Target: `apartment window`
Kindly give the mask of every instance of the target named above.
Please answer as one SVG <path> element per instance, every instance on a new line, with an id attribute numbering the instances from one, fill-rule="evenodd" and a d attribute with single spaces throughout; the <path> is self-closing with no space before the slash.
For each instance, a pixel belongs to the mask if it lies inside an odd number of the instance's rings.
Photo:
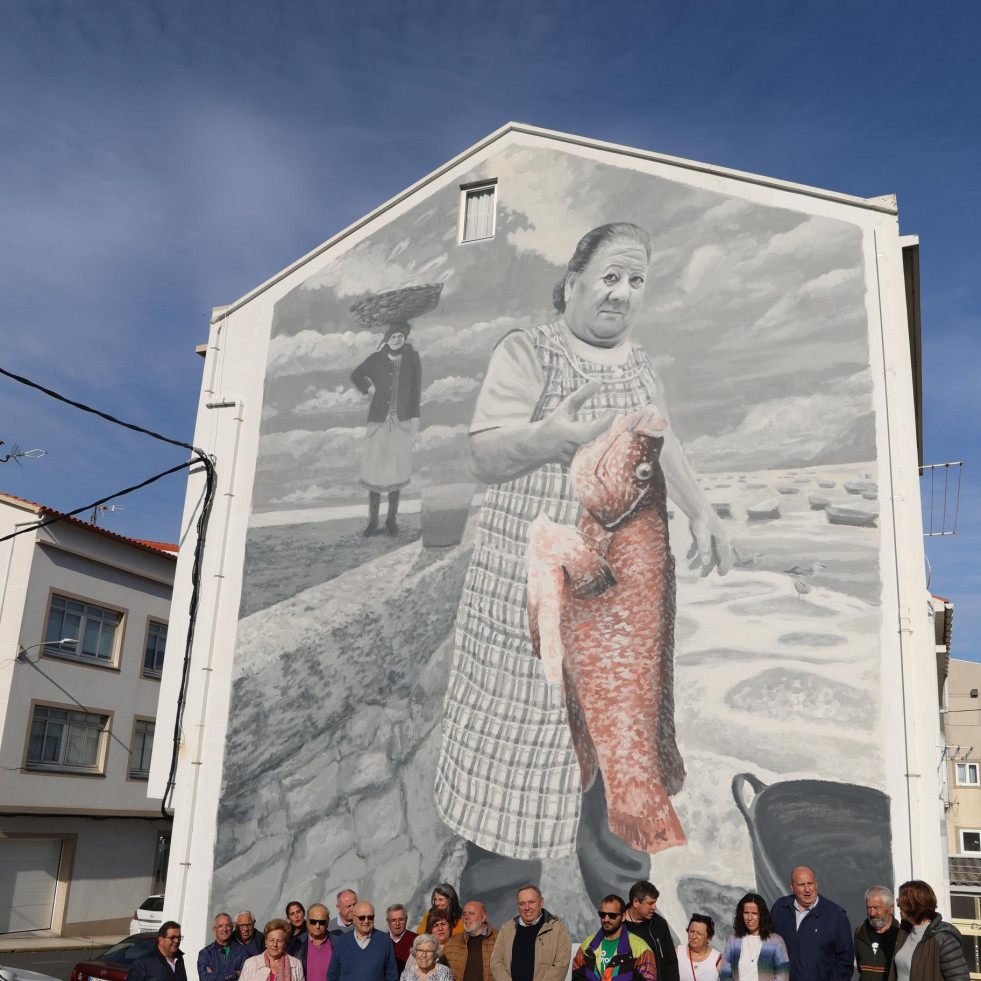
<path id="1" fill-rule="evenodd" d="M 496 182 L 462 187 L 461 242 L 467 242 L 493 238 L 495 233 L 496 193 Z"/>
<path id="2" fill-rule="evenodd" d="M 148 629 L 143 668 L 144 675 L 154 677 L 160 677 L 162 673 L 167 634 L 167 625 L 150 619 Z"/>
<path id="3" fill-rule="evenodd" d="M 122 613 L 55 594 L 52 595 L 45 635 L 45 653 L 99 664 L 110 665 L 114 663 L 117 639 L 122 618 Z"/>
<path id="4" fill-rule="evenodd" d="M 33 713 L 26 762 L 27 768 L 58 770 L 87 773 L 101 772 L 104 743 L 109 716 L 40 705 L 35 705 Z"/>
<path id="5" fill-rule="evenodd" d="M 979 763 L 955 763 L 955 781 L 957 786 L 972 786 L 976 787 L 981 785 L 981 781 L 979 781 Z"/>
<path id="6" fill-rule="evenodd" d="M 961 853 L 968 854 L 981 853 L 981 830 L 971 829 L 965 829 L 960 831 Z"/>
<path id="7" fill-rule="evenodd" d="M 978 914 L 977 909 L 977 904 L 978 896 L 971 894 L 959 894 L 952 892 L 950 897 L 951 905 L 951 916 L 955 919 L 962 919 L 974 921 L 981 919 Z"/>
<path id="8" fill-rule="evenodd" d="M 148 779 L 154 735 L 155 725 L 153 721 L 137 719 L 135 723 L 131 748 L 129 776 L 134 779 Z"/>

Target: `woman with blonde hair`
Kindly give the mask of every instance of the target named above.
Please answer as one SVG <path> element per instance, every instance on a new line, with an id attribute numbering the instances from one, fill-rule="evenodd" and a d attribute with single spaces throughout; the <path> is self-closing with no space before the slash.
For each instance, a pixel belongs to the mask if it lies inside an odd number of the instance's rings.
<path id="1" fill-rule="evenodd" d="M 247 959 L 243 964 L 239 981 L 305 981 L 303 967 L 298 959 L 287 954 L 286 947 L 292 932 L 291 924 L 284 919 L 276 918 L 267 923 L 264 929 L 266 947 L 265 952 Z"/>

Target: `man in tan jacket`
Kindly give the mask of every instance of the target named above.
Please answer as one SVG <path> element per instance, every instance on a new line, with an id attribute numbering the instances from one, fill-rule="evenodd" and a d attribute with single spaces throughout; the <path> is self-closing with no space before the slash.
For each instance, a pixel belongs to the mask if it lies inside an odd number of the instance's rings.
<path id="1" fill-rule="evenodd" d="M 544 908 L 542 893 L 537 886 L 527 885 L 517 891 L 518 916 L 506 922 L 500 930 L 491 957 L 491 971 L 494 981 L 564 981 L 569 970 L 572 952 L 572 946 L 565 924 Z"/>
<path id="2" fill-rule="evenodd" d="M 465 933 L 451 936 L 444 946 L 444 957 L 451 970 L 455 981 L 491 981 L 491 957 L 499 931 L 488 923 L 486 909 L 481 902 L 468 902 L 463 906 L 462 917 Z"/>

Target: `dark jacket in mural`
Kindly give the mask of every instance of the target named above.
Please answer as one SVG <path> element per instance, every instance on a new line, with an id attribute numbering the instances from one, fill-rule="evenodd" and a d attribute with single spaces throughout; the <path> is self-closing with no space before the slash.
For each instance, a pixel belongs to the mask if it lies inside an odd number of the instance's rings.
<path id="1" fill-rule="evenodd" d="M 399 351 L 400 358 L 389 358 L 386 347 L 369 355 L 351 374 L 351 381 L 363 395 L 374 388 L 368 414 L 368 422 L 383 422 L 388 418 L 393 392 L 396 385 L 396 416 L 401 421 L 419 418 L 421 397 L 421 365 L 418 353 L 407 342 Z"/>
<path id="2" fill-rule="evenodd" d="M 969 981 L 970 975 L 963 951 L 961 934 L 953 925 L 943 920 L 940 914 L 936 914 L 913 953 L 911 962 L 910 981 Z M 910 925 L 904 922 L 900 929 L 895 952 L 899 953 L 909 936 Z M 889 981 L 896 981 L 895 956 L 888 975 Z"/>
<path id="3" fill-rule="evenodd" d="M 850 981 L 854 970 L 852 937 L 851 928 L 844 909 L 822 895 L 797 927 L 794 898 L 791 894 L 777 900 L 770 911 L 774 931 L 783 938 L 790 958 L 790 976 L 793 981 Z"/>
<path id="4" fill-rule="evenodd" d="M 867 919 L 855 930 L 854 939 L 855 958 L 859 976 L 858 981 L 884 981 L 888 976 L 897 941 L 900 924 L 894 917 L 889 928 L 884 934 L 879 934 L 872 928 Z M 872 944 L 876 945 L 874 950 Z"/>

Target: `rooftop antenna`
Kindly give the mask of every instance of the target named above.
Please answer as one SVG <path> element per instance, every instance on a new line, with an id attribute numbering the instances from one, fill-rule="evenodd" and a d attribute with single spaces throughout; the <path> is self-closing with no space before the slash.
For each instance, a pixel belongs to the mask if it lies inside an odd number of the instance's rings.
<path id="1" fill-rule="evenodd" d="M 38 459 L 44 457 L 47 451 L 40 448 L 35 448 L 28 450 L 22 450 L 16 442 L 10 448 L 9 452 L 0 457 L 0 463 L 5 463 L 12 460 L 20 466 L 20 458 Z M 4 442 L 0 439 L 0 446 Z"/>
<path id="2" fill-rule="evenodd" d="M 100 504 L 95 507 L 91 515 L 91 523 L 97 525 L 100 514 L 121 512 L 126 509 L 124 505 L 114 504 L 115 505 Z"/>

